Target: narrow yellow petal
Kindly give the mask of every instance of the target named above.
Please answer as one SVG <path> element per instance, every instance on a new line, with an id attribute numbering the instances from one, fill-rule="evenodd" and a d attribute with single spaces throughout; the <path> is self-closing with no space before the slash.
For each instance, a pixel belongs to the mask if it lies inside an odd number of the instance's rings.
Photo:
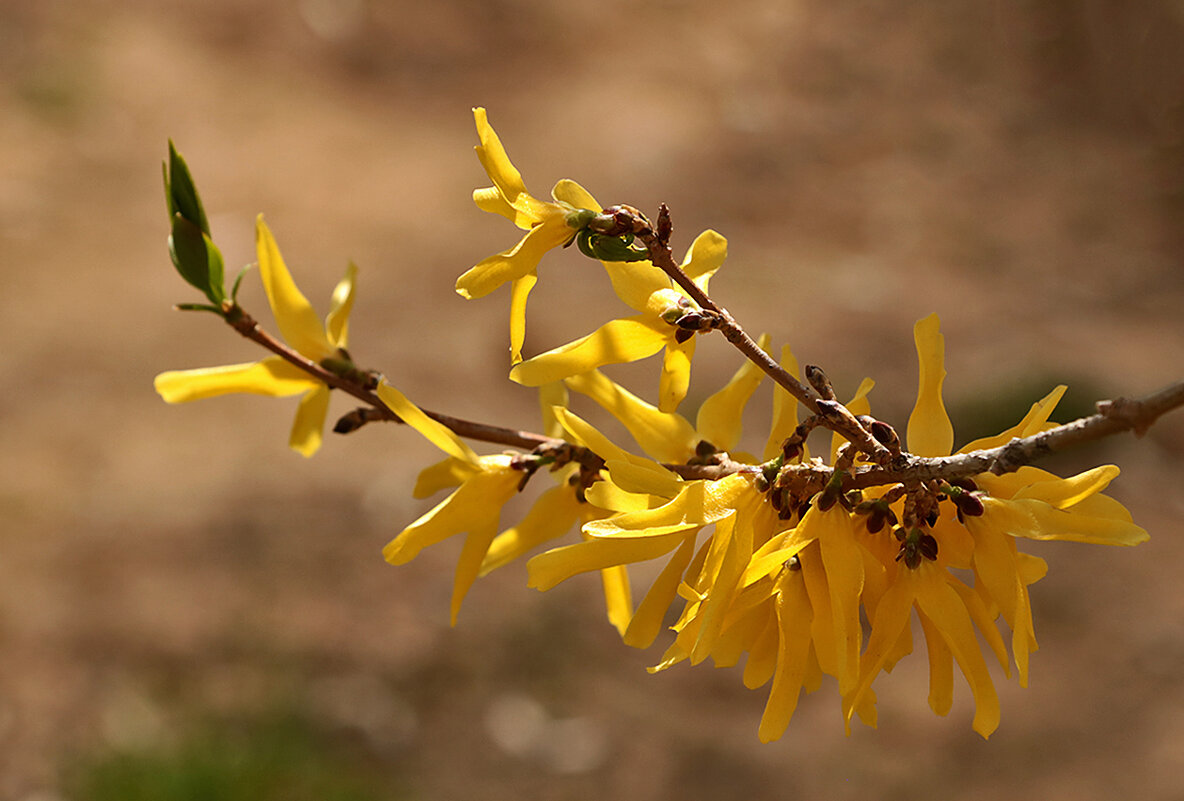
<path id="1" fill-rule="evenodd" d="M 748 656 L 742 676 L 743 685 L 749 689 L 756 689 L 766 684 L 775 675 L 779 653 L 779 630 L 775 613 L 765 615 L 765 624 L 748 644 Z"/>
<path id="2" fill-rule="evenodd" d="M 843 699 L 844 717 L 849 735 L 850 723 L 856 708 L 866 695 L 875 679 L 884 668 L 903 632 L 908 626 L 915 594 L 915 584 L 918 579 L 912 570 L 899 571 L 896 580 L 887 589 L 877 605 L 871 623 L 871 629 L 866 649 L 861 658 L 858 682 L 850 694 Z"/>
<path id="3" fill-rule="evenodd" d="M 626 631 L 633 615 L 632 600 L 628 573 L 625 565 L 618 565 L 601 570 L 602 587 L 604 592 L 607 618 L 622 637 Z"/>
<path id="4" fill-rule="evenodd" d="M 531 558 L 527 564 L 529 576 L 528 586 L 545 591 L 578 574 L 608 568 L 613 566 L 655 559 L 675 549 L 684 539 L 676 534 L 657 537 L 633 538 L 596 538 L 550 550 Z"/>
<path id="5" fill-rule="evenodd" d="M 510 344 L 511 364 L 516 365 L 522 361 L 522 348 L 525 340 L 526 320 L 526 308 L 529 295 L 538 279 L 537 272 L 533 271 L 515 279 L 511 283 L 510 326 Z"/>
<path id="6" fill-rule="evenodd" d="M 347 267 L 345 275 L 335 288 L 332 295 L 331 309 L 325 320 L 325 328 L 330 344 L 335 347 L 344 349 L 348 348 L 348 320 L 353 306 L 355 294 L 357 267 L 351 262 Z"/>
<path id="7" fill-rule="evenodd" d="M 246 393 L 277 397 L 285 397 L 310 391 L 321 384 L 306 373 L 276 355 L 257 362 L 161 373 L 154 379 L 154 388 L 167 403 L 180 403 L 235 393 Z"/>
<path id="8" fill-rule="evenodd" d="M 489 122 L 485 108 L 476 107 L 473 112 L 480 143 L 475 150 L 482 165 L 495 187 L 511 206 L 518 208 L 517 202 L 520 195 L 527 194 L 521 174 L 511 163 L 499 138 Z M 522 228 L 530 227 L 530 219 L 515 222 Z"/>
<path id="9" fill-rule="evenodd" d="M 924 613 L 918 610 L 918 616 L 926 641 L 930 673 L 928 703 L 934 713 L 941 716 L 947 715 L 952 707 L 953 695 L 953 656 L 948 646 L 935 626 Z"/>
<path id="10" fill-rule="evenodd" d="M 627 472 L 628 484 L 640 488 L 634 491 L 625 486 L 626 491 L 654 492 L 660 495 L 677 495 L 681 479 L 652 460 L 632 454 L 617 446 L 595 428 L 569 410 L 554 407 L 556 417 L 572 441 L 589 448 L 614 468 L 619 476 L 627 476 L 618 465 L 623 463 L 633 465 L 637 470 Z M 645 471 L 645 478 L 639 471 Z M 609 505 L 601 508 L 615 508 Z"/>
<path id="11" fill-rule="evenodd" d="M 516 525 L 499 534 L 488 549 L 480 570 L 482 576 L 524 555 L 531 550 L 546 542 L 559 538 L 569 531 L 579 518 L 580 507 L 572 487 L 565 484 L 549 489 L 541 495 L 524 518 Z"/>
<path id="12" fill-rule="evenodd" d="M 687 420 L 676 413 L 664 413 L 613 382 L 598 371 L 591 371 L 565 380 L 568 387 L 589 397 L 621 422 L 628 430 L 647 455 L 661 462 L 681 463 L 693 455 L 700 437 Z"/>
<path id="13" fill-rule="evenodd" d="M 970 617 L 956 592 L 948 584 L 933 582 L 917 582 L 917 604 L 933 624 L 947 644 L 968 682 L 975 700 L 975 715 L 971 727 L 985 739 L 997 728 L 1000 717 L 999 699 L 979 648 Z M 931 564 L 922 563 L 922 570 Z"/>
<path id="14" fill-rule="evenodd" d="M 649 307 L 649 299 L 655 294 L 671 288 L 671 279 L 660 269 L 647 260 L 632 262 L 601 262 L 612 283 L 614 291 L 621 300 L 638 311 L 646 311 Z"/>
<path id="15" fill-rule="evenodd" d="M 320 385 L 307 394 L 300 402 L 290 435 L 289 446 L 306 457 L 311 457 L 320 447 L 322 442 L 324 422 L 328 411 L 330 391 L 326 385 Z"/>
<path id="16" fill-rule="evenodd" d="M 383 554 L 386 561 L 396 565 L 404 564 L 415 558 L 421 550 L 460 533 L 479 531 L 492 524 L 495 533 L 501 506 L 516 493 L 520 474 L 516 471 L 504 469 L 483 471 L 476 474 L 450 495 L 406 528 L 384 548 Z"/>
<path id="17" fill-rule="evenodd" d="M 778 663 L 771 690 L 759 725 L 758 736 L 761 742 L 770 742 L 782 736 L 795 711 L 809 666 L 812 621 L 814 614 L 803 578 L 787 571 L 778 584 L 779 591 L 775 606 L 779 632 Z"/>
<path id="18" fill-rule="evenodd" d="M 1031 484 L 1021 489 L 1013 496 L 1013 500 L 1027 499 L 1046 502 L 1057 509 L 1064 510 L 1104 490 L 1114 478 L 1119 475 L 1119 468 L 1114 465 L 1103 465 L 1068 478 Z"/>
<path id="19" fill-rule="evenodd" d="M 443 460 L 422 470 L 418 475 L 412 494 L 414 498 L 421 499 L 426 498 L 445 488 L 455 488 L 481 470 L 475 463 L 450 456 Z"/>
<path id="20" fill-rule="evenodd" d="M 624 642 L 629 646 L 641 649 L 648 648 L 656 638 L 660 630 L 667 611 L 675 599 L 678 587 L 694 552 L 695 533 L 685 535 L 677 550 L 654 581 L 633 616 L 623 636 Z"/>
<path id="21" fill-rule="evenodd" d="M 999 525 L 1010 535 L 1038 540 L 1057 540 L 1109 545 L 1132 546 L 1148 540 L 1149 536 L 1146 530 L 1128 521 L 1103 517 L 1096 517 L 1073 512 L 1083 504 L 1066 511 L 1059 510 L 1042 501 L 1026 500 L 1001 501 L 986 497 L 983 504 L 994 513 Z"/>
<path id="22" fill-rule="evenodd" d="M 686 482 L 682 491 L 672 500 L 661 506 L 649 510 L 620 514 L 607 519 L 589 522 L 584 527 L 584 532 L 597 537 L 612 537 L 628 532 L 635 536 L 661 536 L 714 523 L 736 514 L 735 508 L 743 495 L 753 494 L 751 475 L 734 474 L 718 480 Z"/>
<path id="23" fill-rule="evenodd" d="M 605 365 L 631 362 L 649 357 L 661 350 L 671 338 L 669 326 L 662 322 L 653 320 L 646 315 L 637 316 L 609 321 L 591 334 L 517 364 L 510 372 L 510 379 L 527 386 L 538 386 L 587 372 Z"/>
<path id="24" fill-rule="evenodd" d="M 450 606 L 450 624 L 455 626 L 461 606 L 466 595 L 479 574 L 482 563 L 490 545 L 497 534 L 497 517 L 495 516 L 472 527 L 466 536 L 456 568 L 453 591 Z"/>
<path id="25" fill-rule="evenodd" d="M 958 452 L 963 453 L 978 450 L 992 449 L 1007 444 L 1013 438 L 1030 436 L 1045 429 L 1049 418 L 1067 389 L 1067 385 L 1059 385 L 1045 397 L 1031 406 L 1030 410 L 1018 424 L 1000 434 L 975 440 L 960 448 Z"/>
<path id="26" fill-rule="evenodd" d="M 475 203 L 482 211 L 497 214 L 506 218 L 513 222 L 517 222 L 519 213 L 516 209 L 507 202 L 504 196 L 497 187 L 485 187 L 473 190 L 472 196 Z"/>
<path id="27" fill-rule="evenodd" d="M 283 260 L 275 240 L 260 214 L 256 226 L 256 243 L 258 264 L 266 293 L 278 327 L 286 342 L 307 358 L 317 362 L 331 355 L 334 349 L 330 344 L 320 320 L 305 297 L 296 286 Z"/>
<path id="28" fill-rule="evenodd" d="M 681 266 L 684 272 L 706 292 L 708 288 L 708 281 L 723 264 L 727 256 L 727 240 L 714 230 L 708 229 L 699 234 L 692 243 Z"/>
<path id="29" fill-rule="evenodd" d="M 454 457 L 476 465 L 481 461 L 476 453 L 466 444 L 448 427 L 430 418 L 393 386 L 383 381 L 377 387 L 376 392 L 386 405 L 407 424 L 443 451 Z"/>
<path id="30" fill-rule="evenodd" d="M 695 351 L 696 338 L 692 337 L 683 343 L 679 343 L 672 339 L 666 345 L 659 385 L 659 399 L 658 410 L 664 413 L 674 413 L 685 398 L 689 388 L 691 362 Z"/>
<path id="31" fill-rule="evenodd" d="M 543 425 L 543 432 L 546 436 L 558 439 L 563 439 L 563 428 L 554 411 L 555 407 L 566 409 L 568 405 L 569 397 L 566 387 L 561 381 L 540 385 L 538 397 Z"/>
<path id="32" fill-rule="evenodd" d="M 534 271 L 547 251 L 565 244 L 574 233 L 560 218 L 556 224 L 542 223 L 529 230 L 512 249 L 486 258 L 460 276 L 456 283 L 456 292 L 467 299 L 483 297 L 507 282 L 520 278 Z"/>
<path id="33" fill-rule="evenodd" d="M 569 179 L 562 179 L 555 184 L 552 190 L 552 199 L 577 209 L 586 209 L 599 211 L 603 208 L 588 191 L 578 183 Z"/>
<path id="34" fill-rule="evenodd" d="M 940 321 L 935 313 L 915 323 L 914 334 L 920 369 L 918 394 L 916 403 L 908 422 L 907 435 L 908 449 L 918 456 L 945 456 L 950 454 L 953 444 L 953 430 L 942 400 L 942 386 L 946 373 L 944 366 L 944 338 L 940 332 Z"/>
<path id="35" fill-rule="evenodd" d="M 793 432 L 798 424 L 798 401 L 779 385 L 774 387 L 773 402 L 773 420 L 769 436 L 763 452 L 763 459 L 768 460 L 780 453 L 782 444 Z M 795 376 L 801 375 L 799 365 L 789 345 L 782 345 L 780 364 L 786 371 Z"/>
<path id="36" fill-rule="evenodd" d="M 699 409 L 696 426 L 699 436 L 721 450 L 732 450 L 738 444 L 742 430 L 741 418 L 746 404 L 764 377 L 764 373 L 754 362 L 746 361 L 725 387 L 705 400 Z M 758 341 L 759 348 L 768 349 L 769 335 L 762 335 Z"/>

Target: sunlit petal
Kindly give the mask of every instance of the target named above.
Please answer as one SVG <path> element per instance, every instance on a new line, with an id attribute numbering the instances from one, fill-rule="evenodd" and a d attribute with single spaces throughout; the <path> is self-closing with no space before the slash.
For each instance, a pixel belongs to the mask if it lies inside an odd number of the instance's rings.
<path id="1" fill-rule="evenodd" d="M 915 323 L 914 335 L 920 368 L 919 384 L 917 400 L 908 422 L 907 437 L 909 451 L 921 456 L 945 456 L 950 454 L 953 444 L 953 430 L 942 400 L 942 386 L 946 372 L 944 368 L 944 338 L 940 332 L 940 321 L 935 313 Z"/>
<path id="2" fill-rule="evenodd" d="M 510 372 L 510 379 L 527 386 L 536 386 L 565 379 L 606 365 L 636 361 L 653 355 L 663 348 L 670 339 L 669 327 L 660 321 L 651 320 L 645 314 L 632 317 L 609 321 L 591 334 L 517 364 Z"/>
<path id="3" fill-rule="evenodd" d="M 333 351 L 320 320 L 305 297 L 296 286 L 283 260 L 275 240 L 260 214 L 256 224 L 256 243 L 258 264 L 265 290 L 279 329 L 286 342 L 307 358 L 319 361 L 329 356 Z"/>
<path id="4" fill-rule="evenodd" d="M 699 409 L 696 426 L 699 436 L 721 450 L 731 450 L 738 444 L 742 429 L 741 417 L 747 402 L 764 377 L 764 373 L 754 362 L 746 360 L 725 387 L 705 400 Z M 763 349 L 768 349 L 769 335 L 762 335 L 757 344 Z"/>
<path id="5" fill-rule="evenodd" d="M 181 403 L 233 393 L 246 393 L 277 397 L 286 397 L 308 391 L 322 385 L 303 371 L 276 355 L 257 362 L 161 373 L 155 378 L 154 387 L 167 403 Z"/>
<path id="6" fill-rule="evenodd" d="M 344 349 L 348 348 L 348 320 L 353 306 L 355 294 L 357 267 L 351 262 L 348 266 L 344 277 L 337 285 L 333 291 L 330 311 L 326 318 L 325 325 L 326 334 L 332 346 Z"/>

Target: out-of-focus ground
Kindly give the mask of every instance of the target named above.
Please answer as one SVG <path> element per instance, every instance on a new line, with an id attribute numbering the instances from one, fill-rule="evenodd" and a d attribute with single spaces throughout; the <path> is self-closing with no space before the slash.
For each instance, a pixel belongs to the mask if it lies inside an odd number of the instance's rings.
<path id="1" fill-rule="evenodd" d="M 159 163 L 172 136 L 191 164 L 229 266 L 252 261 L 252 219 L 263 210 L 301 286 L 320 309 L 349 258 L 362 268 L 352 332 L 354 354 L 427 407 L 534 428 L 534 397 L 505 380 L 506 297 L 464 302 L 451 289 L 459 272 L 517 237 L 510 224 L 474 209 L 468 192 L 482 183 L 469 107 L 482 104 L 536 194 L 563 176 L 581 180 L 603 203 L 671 204 L 679 249 L 705 226 L 729 236 L 731 258 L 711 287 L 743 324 L 825 367 L 844 394 L 873 374 L 873 408 L 903 427 L 916 385 L 911 322 L 937 310 L 947 338 L 947 395 L 963 442 L 996 405 L 1013 415 L 1060 380 L 1072 384 L 1070 415 L 1099 398 L 1147 392 L 1183 375 L 1184 5 L 1170 0 L 1055 2 L 628 2 L 280 0 L 184 2 L 7 0 L 0 8 L 0 799 L 70 799 L 72 770 L 107 753 L 164 753 L 199 721 L 293 710 L 397 798 L 748 798 L 1179 798 L 1184 765 L 1184 414 L 1061 461 L 1063 470 L 1114 460 L 1125 472 L 1111 488 L 1153 537 L 1130 552 L 1064 544 L 1040 548 L 1052 570 L 1032 591 L 1039 643 L 1028 690 L 996 673 L 1004 721 L 988 743 L 973 733 L 963 684 L 948 719 L 927 711 L 923 654 L 879 680 L 880 728 L 844 734 L 833 686 L 804 699 L 784 739 L 761 747 L 755 733 L 766 691 L 745 691 L 736 672 L 703 666 L 647 676 L 658 654 L 627 650 L 598 613 L 597 580 L 572 581 L 545 595 L 527 589 L 521 564 L 478 582 L 454 630 L 446 624 L 455 546 L 439 546 L 401 569 L 382 562 L 381 545 L 428 506 L 409 497 L 414 473 L 436 455 L 408 431 L 378 425 L 328 443 L 310 462 L 285 448 L 293 402 L 236 396 L 169 408 L 152 391 L 152 375 L 166 369 L 252 360 L 258 353 L 211 317 L 168 310 L 194 295 L 169 268 Z M 567 341 L 621 310 L 598 271 L 569 253 L 549 255 L 530 311 L 529 352 Z M 688 409 L 737 367 L 721 343 L 703 342 Z M 756 445 L 767 424 L 767 388 L 746 422 Z M 243 302 L 268 320 L 255 274 L 247 275 Z M 627 373 L 652 397 L 655 366 Z"/>

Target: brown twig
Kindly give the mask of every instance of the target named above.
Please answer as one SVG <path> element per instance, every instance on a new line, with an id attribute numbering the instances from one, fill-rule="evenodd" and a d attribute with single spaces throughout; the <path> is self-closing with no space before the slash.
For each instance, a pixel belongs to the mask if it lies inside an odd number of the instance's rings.
<path id="1" fill-rule="evenodd" d="M 387 407 L 376 393 L 355 378 L 342 376 L 307 358 L 263 330 L 253 318 L 239 307 L 234 306 L 223 316 L 228 324 L 244 337 L 262 346 L 330 387 L 340 390 L 364 402 L 375 410 L 373 414 L 384 420 L 402 423 L 401 419 Z M 460 437 L 529 450 L 561 441 L 535 433 L 488 425 L 455 417 L 424 409 L 426 415 L 446 426 Z"/>
<path id="2" fill-rule="evenodd" d="M 672 229 L 669 219 L 669 210 L 663 202 L 659 210 L 660 225 L 655 228 L 644 214 L 631 206 L 615 206 L 606 209 L 590 226 L 599 233 L 610 235 L 632 234 L 646 246 L 652 264 L 660 268 L 702 308 L 716 318 L 711 327 L 719 330 L 730 343 L 814 414 L 823 414 L 828 428 L 844 436 L 875 461 L 886 463 L 892 456 L 852 415 L 835 415 L 832 409 L 824 409 L 819 402 L 825 400 L 815 389 L 807 386 L 786 370 L 757 344 L 724 307 L 715 302 L 685 273 L 674 259 L 668 240 Z"/>

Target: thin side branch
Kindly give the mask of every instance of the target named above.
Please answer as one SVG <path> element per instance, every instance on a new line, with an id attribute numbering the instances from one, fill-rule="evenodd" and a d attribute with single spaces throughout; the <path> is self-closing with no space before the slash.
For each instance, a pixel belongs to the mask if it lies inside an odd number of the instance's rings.
<path id="1" fill-rule="evenodd" d="M 944 457 L 919 457 L 904 453 L 894 465 L 858 467 L 845 486 L 852 488 L 863 488 L 901 482 L 967 477 L 982 473 L 1005 474 L 1032 463 L 1047 455 L 1130 430 L 1140 437 L 1161 415 L 1184 405 L 1184 380 L 1142 398 L 1134 400 L 1123 398 L 1097 402 L 1098 413 L 1024 438 L 1016 438 L 1000 447 Z"/>
<path id="2" fill-rule="evenodd" d="M 226 322 L 244 337 L 258 344 L 331 387 L 342 391 L 362 401 L 374 409 L 373 415 L 381 419 L 400 423 L 405 422 L 388 408 L 373 390 L 356 380 L 338 375 L 297 352 L 262 329 L 250 315 L 235 306 L 236 313 L 225 314 Z M 454 417 L 424 409 L 426 415 L 446 426 L 460 437 L 529 450 L 546 445 L 553 445 L 561 441 L 530 432 L 494 426 Z"/>

